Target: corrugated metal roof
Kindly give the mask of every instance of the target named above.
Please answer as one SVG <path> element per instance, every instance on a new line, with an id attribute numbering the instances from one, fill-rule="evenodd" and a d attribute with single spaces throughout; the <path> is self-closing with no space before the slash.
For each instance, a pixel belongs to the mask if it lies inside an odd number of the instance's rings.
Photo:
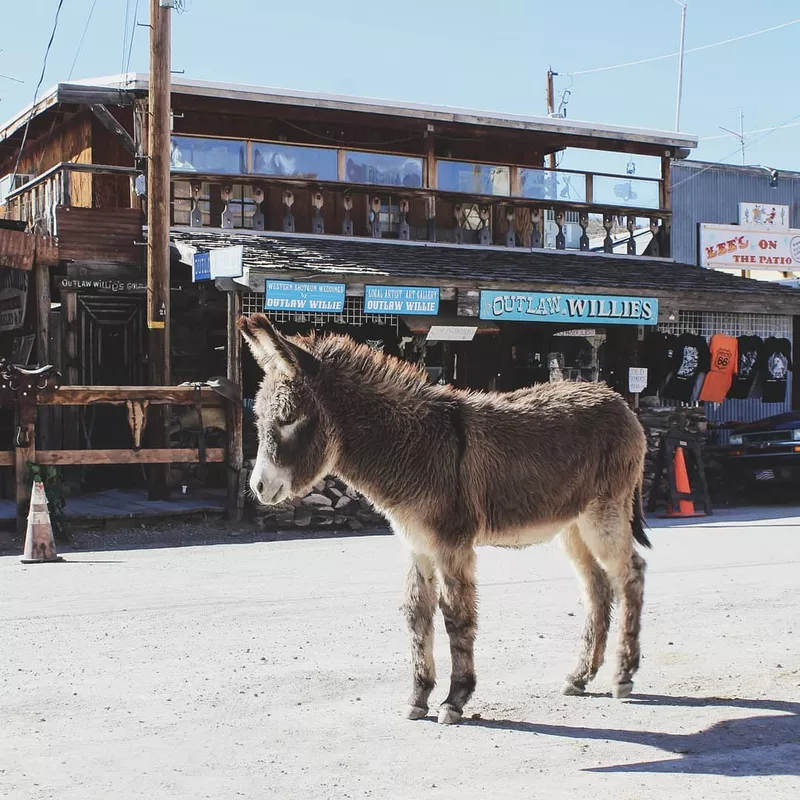
<path id="1" fill-rule="evenodd" d="M 780 172 L 776 186 L 771 189 L 768 171 L 764 168 L 714 164 L 692 161 L 674 162 L 671 169 L 672 198 L 671 251 L 675 260 L 697 264 L 697 223 L 738 224 L 738 202 L 772 203 L 790 206 L 790 227 L 800 228 L 800 173 Z"/>

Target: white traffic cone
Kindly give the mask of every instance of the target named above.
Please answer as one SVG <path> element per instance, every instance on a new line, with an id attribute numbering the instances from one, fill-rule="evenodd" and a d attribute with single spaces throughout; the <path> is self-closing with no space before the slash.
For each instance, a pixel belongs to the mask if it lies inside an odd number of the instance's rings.
<path id="1" fill-rule="evenodd" d="M 35 480 L 33 484 L 27 526 L 24 553 L 21 561 L 25 564 L 65 561 L 57 555 L 44 487 L 41 481 Z"/>

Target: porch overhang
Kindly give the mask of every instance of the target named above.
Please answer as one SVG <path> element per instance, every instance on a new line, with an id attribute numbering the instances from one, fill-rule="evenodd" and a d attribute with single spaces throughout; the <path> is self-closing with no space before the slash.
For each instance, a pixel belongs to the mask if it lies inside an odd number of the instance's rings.
<path id="1" fill-rule="evenodd" d="M 472 308 L 476 310 L 479 291 L 485 289 L 652 296 L 658 299 L 665 314 L 686 310 L 800 315 L 800 291 L 762 281 L 751 280 L 667 259 L 586 252 L 479 246 L 301 234 L 262 233 L 239 230 L 172 228 L 171 236 L 185 263 L 190 263 L 194 249 L 206 250 L 237 245 L 243 245 L 244 276 L 236 281 L 239 289 L 263 293 L 266 279 L 345 282 L 349 296 L 363 296 L 365 284 L 435 286 L 459 296 L 459 317 L 477 315 L 462 307 L 461 297 L 473 296 Z"/>

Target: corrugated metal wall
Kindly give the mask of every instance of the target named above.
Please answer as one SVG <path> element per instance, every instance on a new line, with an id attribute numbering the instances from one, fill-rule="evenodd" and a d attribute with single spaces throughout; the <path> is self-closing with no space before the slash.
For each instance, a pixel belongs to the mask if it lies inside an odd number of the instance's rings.
<path id="1" fill-rule="evenodd" d="M 775 189 L 769 186 L 770 178 L 766 170 L 728 165 L 713 165 L 702 162 L 685 161 L 673 163 L 671 170 L 672 200 L 673 217 L 671 231 L 672 256 L 676 261 L 697 264 L 697 222 L 727 224 L 738 224 L 738 202 L 757 202 L 790 205 L 790 227 L 800 228 L 800 173 L 780 173 Z"/>

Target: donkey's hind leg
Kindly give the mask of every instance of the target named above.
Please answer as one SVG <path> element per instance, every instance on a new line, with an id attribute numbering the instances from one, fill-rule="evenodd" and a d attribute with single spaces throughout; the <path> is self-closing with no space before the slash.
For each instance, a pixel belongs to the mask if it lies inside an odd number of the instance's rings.
<path id="1" fill-rule="evenodd" d="M 475 582 L 476 556 L 472 547 L 451 554 L 441 563 L 437 563 L 440 585 L 440 605 L 449 637 L 452 663 L 450 689 L 447 697 L 440 707 L 438 717 L 439 723 L 450 724 L 460 721 L 464 707 L 474 692 L 476 681 L 474 669 L 474 643 L 477 626 L 477 607 Z"/>
<path id="2" fill-rule="evenodd" d="M 425 555 L 413 553 L 406 581 L 403 609 L 411 636 L 413 675 L 413 687 L 406 714 L 408 719 L 420 719 L 428 713 L 428 699 L 435 685 L 436 672 L 433 652 L 434 630 L 434 619 L 437 603 L 437 586 L 433 561 Z"/>
<path id="3" fill-rule="evenodd" d="M 581 695 L 590 681 L 594 678 L 603 662 L 609 629 L 613 602 L 613 591 L 607 576 L 582 539 L 577 526 L 573 524 L 562 533 L 562 541 L 583 585 L 585 599 L 587 606 L 587 612 L 582 639 L 582 649 L 576 669 L 567 676 L 562 692 L 566 695 Z"/>
<path id="4" fill-rule="evenodd" d="M 634 550 L 628 501 L 617 503 L 610 501 L 598 501 L 579 525 L 581 535 L 596 559 L 608 574 L 619 604 L 619 641 L 618 664 L 612 688 L 612 696 L 619 698 L 627 697 L 633 690 L 633 676 L 639 668 L 640 658 L 640 645 L 639 641 L 644 590 L 645 560 Z"/>

